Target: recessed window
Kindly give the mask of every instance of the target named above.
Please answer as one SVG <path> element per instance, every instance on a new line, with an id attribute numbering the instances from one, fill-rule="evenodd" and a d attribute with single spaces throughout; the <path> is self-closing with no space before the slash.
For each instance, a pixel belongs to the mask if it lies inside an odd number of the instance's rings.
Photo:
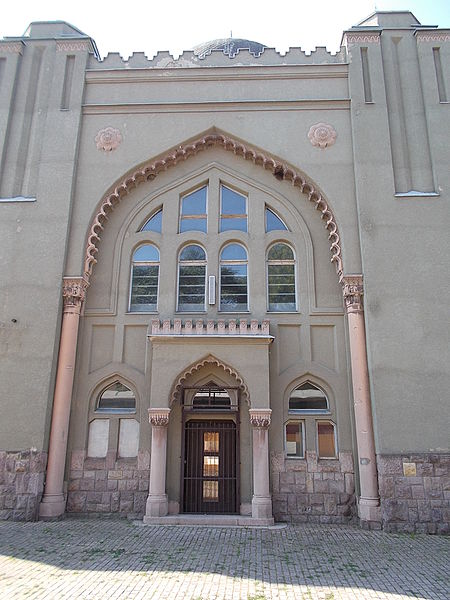
<path id="1" fill-rule="evenodd" d="M 136 401 L 134 393 L 126 386 L 120 382 L 116 381 L 103 390 L 100 394 L 97 401 L 96 412 L 123 413 L 130 413 L 136 411 Z"/>
<path id="2" fill-rule="evenodd" d="M 223 185 L 220 186 L 220 203 L 221 207 L 220 218 L 220 232 L 232 230 L 237 230 L 247 232 L 247 197 Z"/>
<path id="3" fill-rule="evenodd" d="M 329 412 L 329 408 L 327 396 L 325 394 L 322 390 L 310 382 L 306 382 L 294 389 L 291 393 L 289 399 L 289 412 L 300 412 L 313 414 L 316 413 L 324 413 Z"/>
<path id="4" fill-rule="evenodd" d="M 192 244 L 183 248 L 179 255 L 178 276 L 178 301 L 177 310 L 185 312 L 196 312 L 205 310 L 206 274 L 206 254 L 203 248 L 198 245 Z"/>
<path id="5" fill-rule="evenodd" d="M 129 310 L 135 312 L 151 312 L 157 310 L 159 271 L 159 250 L 153 245 L 147 244 L 139 247 L 133 254 L 131 283 L 130 302 Z"/>
<path id="6" fill-rule="evenodd" d="M 207 186 L 204 186 L 191 193 L 186 195 L 181 198 L 181 208 L 179 232 L 182 233 L 188 231 L 199 231 L 207 233 Z"/>
<path id="7" fill-rule="evenodd" d="M 336 458 L 336 444 L 335 425 L 330 421 L 316 421 L 317 431 L 317 449 L 319 458 Z"/>
<path id="8" fill-rule="evenodd" d="M 222 251 L 220 257 L 220 311 L 248 311 L 247 269 L 247 252 L 245 248 L 238 244 L 228 244 Z"/>
<path id="9" fill-rule="evenodd" d="M 287 244 L 281 243 L 277 243 L 269 249 L 267 256 L 267 271 L 268 293 L 268 310 L 271 311 L 283 312 L 296 310 L 296 293 L 295 270 L 295 260 L 293 250 Z"/>
<path id="10" fill-rule="evenodd" d="M 265 212 L 265 231 L 267 232 L 279 230 L 289 230 L 285 224 L 278 215 L 276 215 L 274 211 L 266 207 Z"/>
<path id="11" fill-rule="evenodd" d="M 155 213 L 151 216 L 141 229 L 140 231 L 151 231 L 161 233 L 162 223 L 162 208 Z"/>
<path id="12" fill-rule="evenodd" d="M 288 421 L 285 425 L 285 444 L 286 456 L 289 457 L 304 458 L 304 444 L 303 440 L 304 434 L 303 421 Z"/>

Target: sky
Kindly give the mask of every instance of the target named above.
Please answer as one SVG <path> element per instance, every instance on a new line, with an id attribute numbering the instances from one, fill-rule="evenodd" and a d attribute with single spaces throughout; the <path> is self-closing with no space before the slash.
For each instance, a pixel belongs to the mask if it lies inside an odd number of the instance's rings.
<path id="1" fill-rule="evenodd" d="M 342 32 L 377 10 L 410 10 L 423 25 L 435 25 L 450 28 L 450 0 L 280 0 L 226 0 L 222 2 L 215 0 L 167 0 L 134 0 L 130 2 L 114 2 L 110 0 L 18 0 L 5 4 L 1 12 L 0 23 L 0 38 L 7 36 L 21 36 L 31 21 L 66 20 L 96 40 L 101 57 L 106 56 L 110 52 L 118 52 L 126 59 L 133 51 L 144 52 L 150 58 L 159 50 L 168 50 L 176 56 L 200 43 L 219 38 L 234 37 L 258 41 L 283 53 L 290 47 L 300 46 L 304 51 L 311 51 L 317 46 L 325 46 L 333 53 L 339 49 Z"/>

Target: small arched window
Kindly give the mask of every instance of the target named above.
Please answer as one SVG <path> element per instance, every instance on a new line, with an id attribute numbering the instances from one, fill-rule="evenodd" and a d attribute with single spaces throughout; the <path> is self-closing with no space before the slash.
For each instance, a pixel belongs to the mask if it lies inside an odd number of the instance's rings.
<path id="1" fill-rule="evenodd" d="M 151 231 L 161 233 L 162 223 L 162 209 L 160 209 L 151 216 L 143 226 L 140 231 Z"/>
<path id="2" fill-rule="evenodd" d="M 119 381 L 115 381 L 101 392 L 98 397 L 95 412 L 114 413 L 131 413 L 136 412 L 136 399 L 133 391 Z"/>
<path id="3" fill-rule="evenodd" d="M 268 305 L 268 310 L 277 312 L 296 311 L 296 292 L 295 269 L 295 262 L 294 253 L 291 247 L 284 243 L 276 243 L 268 249 L 267 258 Z"/>
<path id="4" fill-rule="evenodd" d="M 294 389 L 291 393 L 289 399 L 289 413 L 300 413 L 317 414 L 330 412 L 328 399 L 325 393 L 317 386 L 310 382 L 305 382 Z"/>
<path id="5" fill-rule="evenodd" d="M 265 231 L 267 232 L 279 230 L 289 230 L 285 224 L 277 214 L 274 211 L 267 207 L 266 206 L 265 213 Z"/>
<path id="6" fill-rule="evenodd" d="M 178 299 L 177 310 L 185 312 L 196 312 L 205 310 L 206 272 L 206 252 L 201 246 L 194 244 L 183 247 L 179 255 L 178 274 Z"/>
<path id="7" fill-rule="evenodd" d="M 220 311 L 248 311 L 247 258 L 247 252 L 245 248 L 239 244 L 232 243 L 224 247 L 220 255 Z"/>
<path id="8" fill-rule="evenodd" d="M 131 283 L 130 298 L 130 311 L 137 312 L 152 312 L 157 311 L 159 272 L 159 263 L 160 259 L 159 250 L 153 244 L 146 244 L 139 247 L 133 254 Z"/>

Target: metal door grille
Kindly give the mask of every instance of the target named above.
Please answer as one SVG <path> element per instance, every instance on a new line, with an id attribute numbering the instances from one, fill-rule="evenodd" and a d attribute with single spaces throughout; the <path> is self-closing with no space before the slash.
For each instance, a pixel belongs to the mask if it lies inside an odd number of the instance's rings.
<path id="1" fill-rule="evenodd" d="M 184 457 L 183 500 L 183 509 L 185 513 L 233 514 L 237 513 L 238 496 L 237 491 L 238 478 L 237 474 L 236 423 L 230 420 L 189 420 L 185 422 Z"/>

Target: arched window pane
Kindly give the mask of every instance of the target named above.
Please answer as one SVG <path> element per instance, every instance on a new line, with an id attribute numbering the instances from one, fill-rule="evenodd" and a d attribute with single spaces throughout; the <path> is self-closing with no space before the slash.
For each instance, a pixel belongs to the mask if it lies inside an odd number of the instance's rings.
<path id="1" fill-rule="evenodd" d="M 184 247 L 180 254 L 180 261 L 187 261 L 206 260 L 206 254 L 203 248 L 197 245 L 191 245 Z"/>
<path id="2" fill-rule="evenodd" d="M 244 195 L 240 194 L 221 184 L 221 204 L 220 227 L 220 232 L 234 230 L 247 231 L 247 199 Z"/>
<path id="3" fill-rule="evenodd" d="M 238 244 L 229 244 L 222 250 L 221 255 L 221 260 L 247 260 L 247 253 L 246 249 L 242 246 Z"/>
<path id="4" fill-rule="evenodd" d="M 151 245 L 143 245 L 137 249 L 133 255 L 133 262 L 159 262 L 159 250 L 155 246 Z"/>
<path id="5" fill-rule="evenodd" d="M 266 226 L 266 232 L 278 230 L 287 230 L 288 228 L 280 218 L 270 209 L 266 208 L 265 212 Z"/>
<path id="6" fill-rule="evenodd" d="M 98 399 L 96 410 L 96 412 L 135 412 L 136 408 L 136 400 L 133 392 L 127 387 L 120 382 L 116 381 L 101 392 Z"/>
<path id="7" fill-rule="evenodd" d="M 248 311 L 247 269 L 247 253 L 244 247 L 237 244 L 230 244 L 223 249 L 221 254 L 220 269 L 220 310 L 225 311 Z"/>
<path id="8" fill-rule="evenodd" d="M 178 311 L 189 312 L 205 311 L 206 273 L 206 254 L 203 248 L 197 245 L 188 245 L 180 252 L 178 271 Z"/>
<path id="9" fill-rule="evenodd" d="M 267 268 L 268 290 L 268 305 L 269 311 L 292 311 L 296 310 L 296 291 L 294 254 L 292 249 L 288 245 L 281 243 L 277 243 L 269 249 L 268 254 Z"/>
<path id="10" fill-rule="evenodd" d="M 141 231 L 153 231 L 161 234 L 162 222 L 162 209 L 160 209 L 149 219 L 141 229 Z"/>
<path id="11" fill-rule="evenodd" d="M 295 389 L 292 392 L 289 399 L 289 411 L 315 413 L 323 413 L 329 411 L 328 399 L 324 392 L 319 388 L 310 382 L 306 382 Z"/>
<path id="12" fill-rule="evenodd" d="M 158 310 L 157 309 L 159 274 L 159 250 L 153 245 L 148 244 L 140 247 L 136 250 L 133 256 L 130 302 L 130 311 L 135 312 L 150 312 Z"/>
<path id="13" fill-rule="evenodd" d="M 181 233 L 188 231 L 198 231 L 207 232 L 207 186 L 205 186 L 185 196 L 181 199 L 180 232 Z"/>

